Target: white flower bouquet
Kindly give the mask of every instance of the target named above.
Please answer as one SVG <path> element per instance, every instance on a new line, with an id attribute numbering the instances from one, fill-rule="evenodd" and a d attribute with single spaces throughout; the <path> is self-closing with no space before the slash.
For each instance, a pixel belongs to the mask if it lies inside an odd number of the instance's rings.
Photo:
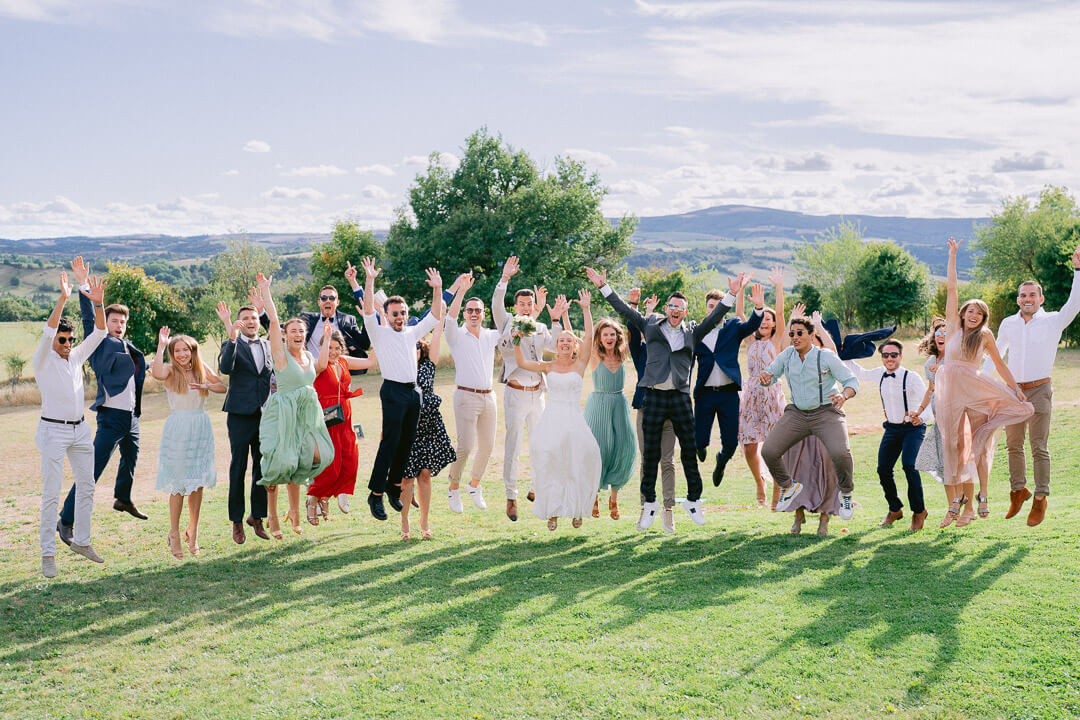
<path id="1" fill-rule="evenodd" d="M 522 337 L 530 337 L 538 331 L 538 327 L 536 321 L 530 316 L 515 316 L 512 322 L 512 330 L 520 334 L 513 337 L 513 345 L 519 345 Z"/>

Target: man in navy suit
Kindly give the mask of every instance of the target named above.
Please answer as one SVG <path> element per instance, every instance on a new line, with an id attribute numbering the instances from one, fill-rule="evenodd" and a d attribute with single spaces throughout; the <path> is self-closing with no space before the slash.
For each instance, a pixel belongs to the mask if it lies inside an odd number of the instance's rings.
<path id="1" fill-rule="evenodd" d="M 721 435 L 721 450 L 718 454 L 712 478 L 714 486 L 720 486 L 726 465 L 738 448 L 739 392 L 741 388 L 741 372 L 739 362 L 739 350 L 743 340 L 758 329 L 763 317 L 764 292 L 761 285 L 754 283 L 751 294 L 755 309 L 750 318 L 744 321 L 734 318 L 713 329 L 696 344 L 694 351 L 697 361 L 697 379 L 693 393 L 696 443 L 699 460 L 704 462 L 710 441 L 713 419 L 719 424 Z M 709 313 L 724 296 L 720 291 L 713 289 L 706 294 L 706 308 Z"/>
<path id="2" fill-rule="evenodd" d="M 354 316 L 338 311 L 339 301 L 338 292 L 334 286 L 326 285 L 319 290 L 319 312 L 301 312 L 298 316 L 305 324 L 308 351 L 312 353 L 313 357 L 318 357 L 320 351 L 324 324 L 329 323 L 332 329 L 340 331 L 345 340 L 346 354 L 355 357 L 366 358 L 371 345 L 367 330 L 360 326 Z M 269 318 L 262 312 L 259 317 L 265 329 L 269 327 Z M 354 374 L 361 374 L 367 371 L 359 370 Z"/>
<path id="3" fill-rule="evenodd" d="M 116 448 L 120 448 L 120 462 L 114 490 L 114 510 L 126 512 L 139 519 L 148 519 L 132 502 L 131 493 L 139 450 L 141 401 L 146 371 L 146 362 L 143 353 L 124 337 L 130 312 L 125 305 L 113 304 L 105 307 L 107 336 L 89 358 L 90 365 L 97 379 L 98 391 L 90 410 L 97 411 L 97 429 L 94 442 L 94 481 L 98 480 Z M 85 338 L 94 331 L 95 306 L 85 293 L 89 286 L 89 267 L 81 257 L 76 257 L 71 266 L 80 288 L 80 306 Z M 73 485 L 65 501 L 57 527 L 61 540 L 70 547 L 74 522 L 75 489 Z"/>
<path id="4" fill-rule="evenodd" d="M 262 409 L 269 397 L 273 363 L 268 340 L 258 337 L 261 300 L 256 294 L 251 296 L 254 303 L 240 307 L 235 324 L 231 318 L 231 311 L 224 302 L 219 302 L 217 311 L 229 334 L 229 338 L 222 343 L 219 360 L 219 373 L 231 376 L 223 408 L 227 414 L 227 428 L 231 451 L 228 508 L 234 542 L 241 545 L 246 539 L 244 527 L 245 483 L 249 454 L 252 462 L 252 482 L 250 492 L 251 512 L 246 521 L 259 538 L 270 539 L 262 524 L 267 515 L 267 495 L 265 487 L 258 484 L 261 477 L 261 453 L 259 430 Z"/>

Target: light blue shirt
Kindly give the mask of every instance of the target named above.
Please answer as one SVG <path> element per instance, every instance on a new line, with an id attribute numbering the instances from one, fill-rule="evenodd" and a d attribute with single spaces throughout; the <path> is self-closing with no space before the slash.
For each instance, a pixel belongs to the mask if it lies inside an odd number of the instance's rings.
<path id="1" fill-rule="evenodd" d="M 843 363 L 835 353 L 812 347 L 807 353 L 805 359 L 800 358 L 794 346 L 789 346 L 777 356 L 765 370 L 774 375 L 771 384 L 780 380 L 782 376 L 787 375 L 791 399 L 799 410 L 810 411 L 831 403 L 830 395 L 841 392 L 841 387 L 858 391 L 859 383 L 852 372 Z"/>

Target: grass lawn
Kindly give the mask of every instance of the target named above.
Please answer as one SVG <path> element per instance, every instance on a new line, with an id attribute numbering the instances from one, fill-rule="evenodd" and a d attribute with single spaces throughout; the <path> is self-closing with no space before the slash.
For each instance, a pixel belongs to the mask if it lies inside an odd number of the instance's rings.
<path id="1" fill-rule="evenodd" d="M 791 515 L 752 509 L 752 481 L 738 459 L 719 490 L 706 481 L 707 527 L 697 528 L 680 510 L 675 536 L 634 532 L 636 492 L 623 493 L 623 520 L 603 518 L 550 533 L 522 500 L 523 519 L 512 525 L 503 514 L 500 440 L 484 480 L 489 509 L 452 516 L 445 503 L 445 474 L 436 481 L 432 541 L 399 542 L 396 519 L 377 524 L 357 494 L 354 512 L 295 535 L 286 528 L 284 541 L 232 543 L 226 516 L 227 456 L 224 413 L 211 412 L 218 435 L 219 486 L 207 492 L 201 532 L 202 558 L 176 561 L 166 549 L 167 501 L 153 489 L 158 441 L 168 409 L 160 393 L 148 398 L 135 499 L 152 518 L 144 523 L 110 510 L 116 459 L 98 488 L 93 541 L 108 563 L 95 566 L 61 548 L 58 579 L 40 577 L 37 533 L 40 481 L 33 436 L 38 408 L 0 408 L 0 448 L 8 488 L 0 511 L 0 717 L 8 718 L 833 718 L 1067 718 L 1080 716 L 1080 452 L 1080 353 L 1061 352 L 1056 373 L 1053 494 L 1048 519 L 1036 529 L 1002 517 L 1009 499 L 1003 446 L 991 481 L 991 519 L 939 532 L 945 494 L 928 479 L 929 523 L 919 535 L 876 527 L 886 510 L 875 471 L 881 405 L 872 389 L 849 405 L 856 464 L 857 516 L 847 524 L 834 517 L 829 537 L 788 535 Z M 377 377 L 370 377 L 353 409 L 369 434 L 361 443 L 361 476 L 369 470 L 378 436 Z M 452 370 L 439 374 L 439 394 L 450 400 Z M 453 428 L 449 401 L 443 415 Z"/>
<path id="2" fill-rule="evenodd" d="M 45 322 L 27 321 L 23 322 L 0 322 L 0 380 L 5 380 L 11 378 L 3 358 L 12 353 L 19 355 L 25 360 L 26 364 L 22 372 L 22 377 L 33 377 L 33 370 L 31 363 L 32 356 L 41 338 L 41 329 Z"/>

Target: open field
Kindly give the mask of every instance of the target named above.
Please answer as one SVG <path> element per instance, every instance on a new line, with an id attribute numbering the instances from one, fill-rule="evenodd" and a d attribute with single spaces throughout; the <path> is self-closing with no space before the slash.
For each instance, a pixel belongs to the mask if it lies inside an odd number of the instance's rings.
<path id="1" fill-rule="evenodd" d="M 1033 530 L 1019 517 L 1004 521 L 1008 487 L 1002 446 L 991 482 L 991 517 L 961 529 L 937 530 L 946 503 L 938 485 L 928 478 L 929 528 L 918 536 L 875 526 L 886 510 L 874 472 L 881 408 L 872 388 L 848 405 L 856 462 L 857 516 L 847 524 L 834 517 L 828 538 L 787 534 L 791 516 L 752 509 L 752 482 L 743 462 L 733 461 L 722 488 L 706 482 L 707 526 L 698 529 L 680 510 L 675 536 L 636 533 L 633 482 L 623 494 L 621 521 L 586 519 L 583 529 L 549 532 L 522 499 L 522 519 L 512 525 L 503 514 L 501 431 L 484 483 L 489 509 L 453 516 L 445 505 L 445 472 L 435 483 L 432 542 L 399 542 L 396 519 L 377 524 L 365 511 L 362 480 L 351 512 L 283 539 L 233 545 L 226 516 L 228 454 L 224 415 L 212 397 L 219 479 L 204 504 L 200 559 L 175 560 L 166 550 L 167 498 L 153 489 L 158 442 L 167 410 L 163 394 L 148 397 L 135 499 L 152 518 L 144 523 L 110 510 L 115 458 L 98 488 L 93 538 L 107 564 L 95 566 L 61 548 L 55 581 L 40 577 L 38 539 L 39 471 L 33 440 L 37 407 L 0 408 L 0 448 L 8 481 L 0 519 L 0 716 L 7 718 L 560 718 L 1080 718 L 1080 575 L 1076 558 L 1080 540 L 1080 351 L 1061 351 L 1055 375 L 1054 478 L 1048 520 Z M 361 477 L 369 470 L 378 436 L 377 377 L 365 377 L 353 411 L 368 433 L 361 443 Z M 438 379 L 446 423 L 452 431 L 452 371 L 441 370 Z"/>

